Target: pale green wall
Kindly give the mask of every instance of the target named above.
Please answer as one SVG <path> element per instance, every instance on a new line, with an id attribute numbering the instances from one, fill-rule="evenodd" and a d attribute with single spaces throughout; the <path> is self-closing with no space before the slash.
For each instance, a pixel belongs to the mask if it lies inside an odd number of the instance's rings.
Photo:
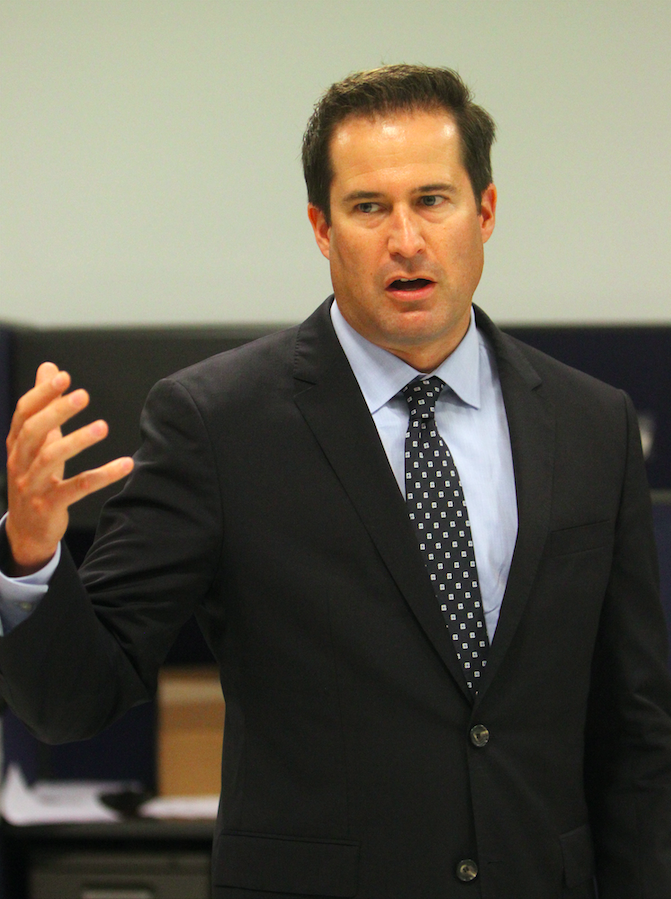
<path id="1" fill-rule="evenodd" d="M 671 321 L 671 64 L 671 2 L 460 0 L 191 0 L 0 0 L 0 318 L 46 325 L 271 321 L 296 321 L 306 315 L 329 290 L 327 266 L 311 240 L 298 157 L 301 132 L 317 95 L 332 81 L 353 70 L 396 61 L 420 61 L 457 67 L 498 121 L 500 135 L 494 159 L 500 201 L 498 229 L 489 244 L 479 300 L 499 321 Z"/>

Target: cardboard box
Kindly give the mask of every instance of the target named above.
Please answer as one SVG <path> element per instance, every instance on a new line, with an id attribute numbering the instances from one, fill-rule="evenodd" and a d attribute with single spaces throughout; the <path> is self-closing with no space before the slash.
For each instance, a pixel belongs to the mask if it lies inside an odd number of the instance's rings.
<path id="1" fill-rule="evenodd" d="M 168 667 L 160 672 L 158 690 L 158 788 L 160 795 L 196 795 L 219 794 L 221 783 L 221 756 L 225 711 L 225 707 L 217 670 L 213 667 Z"/>

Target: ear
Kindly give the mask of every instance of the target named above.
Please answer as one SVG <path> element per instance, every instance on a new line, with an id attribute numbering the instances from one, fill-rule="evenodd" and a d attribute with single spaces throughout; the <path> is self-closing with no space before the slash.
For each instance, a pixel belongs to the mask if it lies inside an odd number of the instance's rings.
<path id="1" fill-rule="evenodd" d="M 495 186 L 492 182 L 482 193 L 479 217 L 481 226 L 481 231 L 483 243 L 487 241 L 491 235 L 494 229 L 495 223 L 497 199 L 497 191 Z"/>
<path id="2" fill-rule="evenodd" d="M 330 258 L 330 227 L 327 222 L 324 214 L 322 210 L 312 204 L 308 204 L 308 217 L 312 226 L 317 244 L 323 255 L 328 259 Z"/>

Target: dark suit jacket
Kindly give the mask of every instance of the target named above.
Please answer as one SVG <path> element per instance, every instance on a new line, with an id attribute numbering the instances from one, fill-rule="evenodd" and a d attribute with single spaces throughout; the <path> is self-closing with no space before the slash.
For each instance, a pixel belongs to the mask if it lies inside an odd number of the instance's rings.
<path id="1" fill-rule="evenodd" d="M 195 610 L 220 667 L 227 707 L 222 802 L 214 850 L 213 881 L 217 899 L 323 896 L 368 899 L 570 899 L 593 897 L 596 874 L 600 899 L 671 898 L 671 696 L 665 666 L 665 629 L 657 594 L 649 502 L 634 411 L 625 395 L 506 337 L 478 310 L 478 321 L 495 347 L 511 435 L 519 513 L 519 533 L 501 614 L 480 694 L 472 705 L 430 585 L 404 503 L 360 391 L 332 329 L 327 302 L 301 326 L 211 359 L 161 382 L 151 393 L 143 418 L 144 440 L 133 475 L 103 515 L 98 537 L 79 579 L 65 556 L 38 611 L 0 643 L 3 690 L 12 706 L 42 738 L 58 742 L 87 736 L 154 692 L 157 669 L 181 624 Z M 466 884 L 455 874 L 461 859 L 475 859 L 479 876 Z M 478 747 L 469 734 L 475 724 L 487 727 L 490 740 Z"/>

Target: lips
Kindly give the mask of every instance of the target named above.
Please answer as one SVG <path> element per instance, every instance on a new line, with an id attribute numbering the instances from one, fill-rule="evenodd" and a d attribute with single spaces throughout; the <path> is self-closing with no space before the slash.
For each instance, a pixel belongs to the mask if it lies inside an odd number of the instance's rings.
<path id="1" fill-rule="evenodd" d="M 431 298 L 437 285 L 436 281 L 427 270 L 413 277 L 410 273 L 391 272 L 386 280 L 385 291 L 389 298 L 404 305 L 419 303 Z"/>
<path id="2" fill-rule="evenodd" d="M 401 291 L 410 292 L 420 290 L 435 282 L 422 278 L 418 278 L 414 279 L 395 279 L 387 288 L 396 291 Z"/>

